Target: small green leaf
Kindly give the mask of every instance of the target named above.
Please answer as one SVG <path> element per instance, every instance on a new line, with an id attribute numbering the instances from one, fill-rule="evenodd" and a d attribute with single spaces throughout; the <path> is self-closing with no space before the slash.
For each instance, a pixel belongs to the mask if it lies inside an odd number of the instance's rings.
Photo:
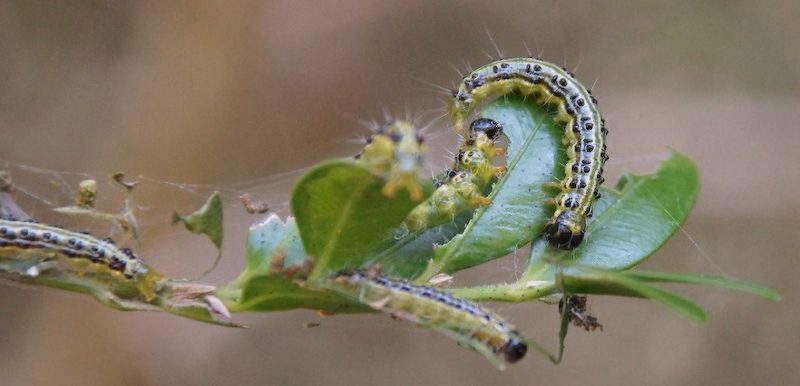
<path id="1" fill-rule="evenodd" d="M 306 254 L 301 241 L 294 217 L 288 217 L 285 222 L 276 215 L 271 215 L 266 220 L 251 227 L 248 233 L 248 238 L 246 247 L 247 255 L 247 264 L 245 273 L 253 276 L 261 274 L 269 274 L 272 267 L 272 256 L 277 251 L 281 251 L 283 261 L 282 268 L 304 264 L 306 260 Z"/>
<path id="2" fill-rule="evenodd" d="M 250 228 L 246 245 L 246 267 L 239 277 L 217 291 L 219 295 L 229 304 L 240 302 L 242 290 L 251 279 L 260 276 L 276 275 L 281 272 L 272 272 L 273 268 L 278 270 L 293 266 L 301 266 L 306 263 L 306 257 L 294 219 L 290 217 L 284 222 L 278 215 L 271 215 L 264 221 L 254 225 Z M 276 256 L 283 260 L 280 266 L 274 267 L 273 260 Z"/>
<path id="3" fill-rule="evenodd" d="M 237 279 L 215 292 L 232 312 L 285 310 L 297 308 L 306 308 L 334 313 L 357 312 L 370 312 L 368 307 L 357 304 L 346 298 L 325 290 L 309 288 L 290 277 L 287 270 L 295 268 L 295 275 L 302 275 L 303 268 L 308 263 L 294 218 L 289 217 L 286 221 L 275 215 L 271 215 L 266 220 L 251 227 L 247 238 L 247 263 L 245 269 Z"/>
<path id="4" fill-rule="evenodd" d="M 214 192 L 202 207 L 193 213 L 187 216 L 183 216 L 175 212 L 172 220 L 173 224 L 180 222 L 183 223 L 187 230 L 193 233 L 207 235 L 214 244 L 218 250 L 221 248 L 223 240 L 223 229 L 222 225 L 223 219 L 223 207 L 221 198 L 219 192 Z"/>
<path id="5" fill-rule="evenodd" d="M 629 277 L 648 282 L 666 282 L 675 283 L 698 284 L 705 285 L 734 290 L 758 296 L 777 301 L 781 299 L 780 293 L 774 289 L 754 283 L 739 280 L 734 278 L 717 276 L 712 276 L 697 274 L 685 274 L 647 271 L 632 271 L 626 273 Z"/>
<path id="6" fill-rule="evenodd" d="M 366 254 L 388 236 L 391 231 L 399 225 L 418 202 L 412 201 L 406 191 L 400 191 L 392 198 L 386 197 L 382 192 L 385 181 L 356 163 L 348 160 L 339 160 L 322 164 L 313 168 L 302 177 L 295 187 L 292 196 L 291 203 L 306 252 L 315 258 L 315 264 L 310 279 L 315 280 L 326 276 L 335 270 L 358 267 L 370 257 Z"/>
<path id="7" fill-rule="evenodd" d="M 374 312 L 368 306 L 353 301 L 332 291 L 303 287 L 285 277 L 270 275 L 263 275 L 250 278 L 244 286 L 240 297 L 236 303 L 228 305 L 232 312 L 253 311 L 269 311 L 286 310 L 298 308 L 303 308 L 332 313 L 353 313 Z"/>
<path id="8" fill-rule="evenodd" d="M 627 274 L 610 271 L 575 269 L 563 274 L 563 287 L 569 293 L 614 295 L 623 296 L 642 297 L 657 301 L 671 310 L 692 321 L 701 322 L 706 321 L 706 314 L 701 308 L 692 302 L 682 297 L 649 285 L 645 282 Z"/>
<path id="9" fill-rule="evenodd" d="M 541 106 L 516 95 L 493 102 L 483 110 L 483 116 L 493 119 L 501 124 L 509 142 L 507 162 L 508 172 L 500 177 L 495 184 L 489 197 L 494 201 L 490 206 L 477 210 L 464 231 L 446 244 L 436 248 L 436 255 L 434 263 L 423 276 L 423 279 L 441 271 L 452 272 L 480 264 L 513 252 L 529 242 L 534 236 L 540 233 L 548 216 L 552 214 L 552 208 L 547 208 L 545 200 L 554 196 L 543 187 L 546 182 L 553 181 L 563 176 L 564 150 L 561 144 L 564 128 L 552 120 L 553 112 L 550 108 Z"/>
<path id="10" fill-rule="evenodd" d="M 552 269 L 544 269 L 549 261 L 562 260 L 581 265 L 614 270 L 623 270 L 639 264 L 662 246 L 687 218 L 695 202 L 699 189 L 698 172 L 693 162 L 685 156 L 678 153 L 673 154 L 662 163 L 656 173 L 642 176 L 626 175 L 619 181 L 620 192 L 603 189 L 601 198 L 595 205 L 595 216 L 589 221 L 584 242 L 575 251 L 558 251 L 551 248 L 533 248 L 528 272 L 523 280 L 545 279 L 553 275 Z"/>

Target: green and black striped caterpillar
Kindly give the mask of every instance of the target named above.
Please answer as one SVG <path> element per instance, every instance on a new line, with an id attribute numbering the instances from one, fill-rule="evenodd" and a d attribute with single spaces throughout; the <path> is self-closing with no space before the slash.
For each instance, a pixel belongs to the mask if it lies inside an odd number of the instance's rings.
<path id="1" fill-rule="evenodd" d="M 332 280 L 336 290 L 376 309 L 390 314 L 394 317 L 410 321 L 420 325 L 434 328 L 454 336 L 462 344 L 474 349 L 487 357 L 499 368 L 503 368 L 506 363 L 515 363 L 524 357 L 527 351 L 527 343 L 511 324 L 498 315 L 476 304 L 431 287 L 415 285 L 405 280 L 381 276 L 377 272 L 361 271 L 346 271 L 335 274 Z"/>
<path id="2" fill-rule="evenodd" d="M 460 133 L 464 131 L 465 122 L 483 103 L 514 92 L 538 97 L 538 103 L 558 105 L 557 122 L 565 124 L 565 143 L 569 160 L 565 166 L 565 178 L 557 185 L 561 191 L 554 200 L 556 207 L 554 214 L 545 227 L 545 235 L 553 246 L 564 249 L 573 249 L 583 241 L 586 225 L 586 219 L 592 215 L 592 204 L 600 195 L 598 188 L 603 181 L 603 165 L 607 159 L 605 139 L 607 132 L 604 121 L 597 107 L 597 101 L 585 87 L 568 71 L 545 61 L 532 58 L 514 58 L 494 61 L 469 73 L 453 93 L 449 109 L 455 130 Z"/>
<path id="3" fill-rule="evenodd" d="M 87 234 L 63 229 L 30 221 L 21 221 L 11 218 L 0 218 L 0 249 L 39 250 L 46 254 L 59 255 L 63 256 L 72 261 L 81 261 L 101 265 L 118 275 L 134 282 L 147 297 L 155 296 L 155 290 L 153 284 L 157 275 L 148 268 L 141 259 L 133 253 L 130 249 L 117 247 L 111 239 L 99 239 Z"/>

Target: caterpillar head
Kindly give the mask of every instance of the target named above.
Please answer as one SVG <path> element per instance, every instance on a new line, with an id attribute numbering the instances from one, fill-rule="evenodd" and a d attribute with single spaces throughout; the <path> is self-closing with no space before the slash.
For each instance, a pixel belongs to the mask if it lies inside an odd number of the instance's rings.
<path id="1" fill-rule="evenodd" d="M 501 348 L 501 352 L 505 361 L 508 363 L 515 363 L 524 357 L 527 351 L 527 344 L 521 340 L 517 338 L 512 338 Z"/>
<path id="2" fill-rule="evenodd" d="M 484 133 L 490 140 L 497 140 L 498 135 L 502 133 L 502 126 L 497 122 L 491 119 L 487 118 L 480 118 L 473 121 L 470 125 L 470 131 L 474 134 Z"/>
<path id="3" fill-rule="evenodd" d="M 126 277 L 130 278 L 141 277 L 147 274 L 148 272 L 147 266 L 144 263 L 137 259 L 131 260 L 127 262 L 124 269 L 124 273 Z"/>
<path id="4" fill-rule="evenodd" d="M 585 218 L 570 210 L 565 210 L 556 217 L 548 222 L 545 227 L 545 236 L 552 246 L 561 249 L 571 250 L 580 244 L 584 237 L 585 227 Z"/>

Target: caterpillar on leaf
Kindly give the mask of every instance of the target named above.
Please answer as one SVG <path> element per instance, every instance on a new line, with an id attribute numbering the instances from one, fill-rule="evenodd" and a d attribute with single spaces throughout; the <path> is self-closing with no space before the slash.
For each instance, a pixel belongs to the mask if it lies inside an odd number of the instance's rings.
<path id="1" fill-rule="evenodd" d="M 603 165 L 607 159 L 605 139 L 607 132 L 604 121 L 597 107 L 597 101 L 588 89 L 578 82 L 570 72 L 550 63 L 535 58 L 514 58 L 494 61 L 477 69 L 466 75 L 450 101 L 449 110 L 456 132 L 463 132 L 466 119 L 485 103 L 511 93 L 519 93 L 525 96 L 534 96 L 537 103 L 558 105 L 558 113 L 554 120 L 565 125 L 564 143 L 567 147 L 568 162 L 565 166 L 565 178 L 556 185 L 562 191 L 552 200 L 556 207 L 553 217 L 546 224 L 544 232 L 551 245 L 563 249 L 572 249 L 579 245 L 583 239 L 586 227 L 586 219 L 592 215 L 592 203 L 600 196 L 598 188 L 602 181 Z"/>
<path id="2" fill-rule="evenodd" d="M 100 268 L 109 270 L 113 275 L 122 277 L 127 280 L 132 280 L 137 288 L 150 300 L 155 296 L 156 289 L 155 284 L 159 276 L 128 248 L 118 248 L 111 239 L 99 239 L 85 233 L 76 232 L 31 221 L 21 221 L 11 218 L 0 218 L 0 250 L 7 251 L 3 255 L 36 250 L 40 251 L 42 256 L 50 256 L 54 259 L 62 257 L 77 269 L 89 265 L 96 269 Z"/>

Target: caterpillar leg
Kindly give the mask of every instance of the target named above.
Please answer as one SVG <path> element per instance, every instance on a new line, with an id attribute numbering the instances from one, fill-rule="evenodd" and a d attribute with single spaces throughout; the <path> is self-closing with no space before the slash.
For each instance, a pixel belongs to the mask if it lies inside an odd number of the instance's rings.
<path id="1" fill-rule="evenodd" d="M 421 201 L 423 194 L 422 186 L 415 174 L 402 174 L 395 177 L 390 177 L 390 178 L 383 187 L 382 192 L 386 197 L 394 197 L 394 196 L 398 190 L 405 188 L 409 193 L 411 200 L 416 201 Z"/>
<path id="2" fill-rule="evenodd" d="M 493 201 L 489 198 L 484 196 L 475 196 L 470 199 L 470 203 L 477 207 L 490 205 Z"/>

